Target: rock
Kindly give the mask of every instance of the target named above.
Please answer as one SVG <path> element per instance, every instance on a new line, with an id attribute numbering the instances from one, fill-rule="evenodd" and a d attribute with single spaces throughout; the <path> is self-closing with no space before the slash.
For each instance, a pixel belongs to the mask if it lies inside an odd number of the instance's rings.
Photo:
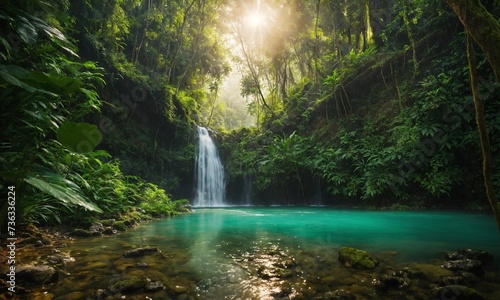
<path id="1" fill-rule="evenodd" d="M 108 290 L 104 289 L 99 289 L 95 292 L 88 298 L 86 299 L 97 300 L 103 300 L 110 296 L 110 292 Z"/>
<path id="2" fill-rule="evenodd" d="M 451 251 L 453 252 L 448 252 L 445 256 L 447 260 L 456 260 L 469 259 L 478 260 L 482 262 L 483 263 L 491 263 L 493 260 L 493 255 L 490 253 L 485 251 L 481 251 L 469 249 L 461 249 L 463 250 Z"/>
<path id="3" fill-rule="evenodd" d="M 439 282 L 442 286 L 453 285 L 460 285 L 471 286 L 479 282 L 480 282 L 480 278 L 472 273 L 468 272 L 457 272 L 457 274 L 453 276 L 447 276 L 442 278 Z"/>
<path id="4" fill-rule="evenodd" d="M 115 229 L 119 231 L 126 231 L 127 227 L 124 223 L 124 221 L 115 221 L 111 226 Z"/>
<path id="5" fill-rule="evenodd" d="M 40 247 L 44 245 L 44 244 L 41 240 L 37 240 L 34 244 L 35 247 Z"/>
<path id="6" fill-rule="evenodd" d="M 454 260 L 445 262 L 442 266 L 442 267 L 450 270 L 455 272 L 459 271 L 472 273 L 480 277 L 484 276 L 485 271 L 484 270 L 481 261 L 473 259 L 462 259 L 460 260 Z"/>
<path id="7" fill-rule="evenodd" d="M 440 266 L 429 264 L 415 263 L 409 264 L 409 269 L 411 269 L 413 274 L 411 278 L 420 278 L 429 280 L 434 282 L 438 282 L 442 277 L 451 276 L 455 275 L 453 272 Z"/>
<path id="8" fill-rule="evenodd" d="M 97 222 L 93 222 L 89 228 L 89 231 L 93 234 L 98 233 L 102 233 L 100 232 L 104 231 L 104 227 L 102 223 Z"/>
<path id="9" fill-rule="evenodd" d="M 61 267 L 65 265 L 66 263 L 63 256 L 61 255 L 52 255 L 47 257 L 47 262 L 51 265 L 55 265 Z"/>
<path id="10" fill-rule="evenodd" d="M 131 250 L 126 251 L 123 255 L 125 257 L 142 257 L 151 254 L 155 253 L 160 252 L 158 248 L 154 247 L 146 247 L 142 248 L 138 248 Z"/>
<path id="11" fill-rule="evenodd" d="M 105 227 L 103 231 L 102 232 L 103 234 L 112 235 L 117 233 L 117 230 L 116 230 L 111 227 Z"/>
<path id="12" fill-rule="evenodd" d="M 367 251 L 361 250 L 349 247 L 341 247 L 338 252 L 339 256 L 339 260 L 347 267 L 352 266 L 353 268 L 364 269 L 374 269 L 378 265 L 378 261 L 371 256 Z"/>
<path id="13" fill-rule="evenodd" d="M 136 277 L 130 277 L 132 278 L 121 280 L 114 284 L 109 287 L 109 291 L 114 294 L 117 293 L 127 294 L 131 293 L 144 289 L 146 285 L 146 280 Z"/>
<path id="14" fill-rule="evenodd" d="M 394 272 L 391 274 L 384 274 L 380 280 L 380 284 L 378 288 L 385 291 L 391 288 L 401 289 L 403 288 L 407 288 L 410 284 L 410 279 L 406 276 L 404 276 L 404 273 L 398 272 Z"/>
<path id="15" fill-rule="evenodd" d="M 22 265 L 17 267 L 16 268 L 16 279 L 17 283 L 25 284 L 30 285 L 38 285 L 55 282 L 58 278 L 58 274 L 54 268 L 49 266 L 43 265 L 39 266 L 29 265 Z"/>
<path id="16" fill-rule="evenodd" d="M 477 290 L 465 286 L 459 285 L 450 285 L 442 287 L 436 288 L 432 290 L 434 297 L 433 299 L 446 299 L 467 300 L 478 300 L 485 299 Z"/>
<path id="17" fill-rule="evenodd" d="M 144 288 L 146 292 L 154 292 L 165 289 L 165 287 L 163 283 L 159 281 L 154 281 L 156 282 L 148 282 L 145 286 L 145 288 Z"/>
<path id="18" fill-rule="evenodd" d="M 77 237 L 89 237 L 93 235 L 90 231 L 82 229 L 73 229 L 69 234 L 70 236 Z"/>
<path id="19" fill-rule="evenodd" d="M 355 300 L 356 298 L 352 293 L 343 289 L 338 289 L 338 290 L 326 292 L 325 294 L 314 299 L 334 300 Z"/>

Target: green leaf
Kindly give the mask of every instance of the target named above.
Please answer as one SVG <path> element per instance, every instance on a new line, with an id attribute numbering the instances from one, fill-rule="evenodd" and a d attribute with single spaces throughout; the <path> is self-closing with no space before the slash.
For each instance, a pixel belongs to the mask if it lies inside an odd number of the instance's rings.
<path id="1" fill-rule="evenodd" d="M 50 195 L 64 203 L 80 206 L 91 211 L 102 212 L 100 208 L 86 199 L 78 186 L 72 182 L 63 178 L 59 174 L 47 172 L 44 172 L 42 176 L 27 175 L 24 181 L 40 190 L 42 192 Z M 60 184 L 64 182 L 64 185 Z"/>
<path id="2" fill-rule="evenodd" d="M 69 122 L 61 125 L 57 132 L 57 140 L 63 145 L 73 152 L 82 153 L 92 152 L 95 148 L 102 140 L 102 135 L 97 126 L 91 124 L 85 123 L 79 123 Z"/>

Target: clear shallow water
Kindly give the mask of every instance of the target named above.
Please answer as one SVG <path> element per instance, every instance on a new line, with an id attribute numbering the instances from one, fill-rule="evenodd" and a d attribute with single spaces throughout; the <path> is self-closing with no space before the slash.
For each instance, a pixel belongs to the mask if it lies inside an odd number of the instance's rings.
<path id="1" fill-rule="evenodd" d="M 68 274 L 62 277 L 56 285 L 47 289 L 58 299 L 76 299 L 85 298 L 98 289 L 104 289 L 116 282 L 134 276 L 164 282 L 166 289 L 147 296 L 153 299 L 175 299 L 184 293 L 198 299 L 270 299 L 286 290 L 287 297 L 322 291 L 320 289 L 353 288 L 353 283 L 366 282 L 358 288 L 365 290 L 365 295 L 374 292 L 370 282 L 379 275 L 374 272 L 354 273 L 337 262 L 337 249 L 342 246 L 349 246 L 367 250 L 390 265 L 414 262 L 428 263 L 440 260 L 446 251 L 467 248 L 485 250 L 494 253 L 496 269 L 499 265 L 500 242 L 493 216 L 456 212 L 418 212 L 339 210 L 327 208 L 273 207 L 229 207 L 225 208 L 197 209 L 192 213 L 158 221 L 146 223 L 114 236 L 78 239 L 69 244 L 67 248 L 61 248 L 61 252 L 74 258 L 75 262 L 67 264 L 62 270 Z M 158 247 L 163 253 L 139 258 L 125 258 L 121 256 L 128 249 L 145 246 Z M 294 273 L 276 275 L 276 271 L 285 272 L 291 269 Z M 292 264 L 292 268 L 282 268 L 283 264 Z M 399 295 L 389 299 L 400 299 Z M 137 295 L 139 300 L 145 297 Z"/>
<path id="2" fill-rule="evenodd" d="M 364 249 L 372 252 L 397 251 L 396 261 L 425 261 L 431 259 L 441 259 L 445 251 L 467 248 L 479 249 L 489 251 L 498 257 L 500 253 L 500 239 L 493 216 L 483 214 L 437 211 L 375 211 L 343 210 L 324 208 L 270 207 L 236 207 L 234 208 L 196 209 L 195 213 L 146 225 L 143 229 L 146 234 L 163 232 L 167 238 L 176 236 L 189 245 L 203 245 L 215 247 L 245 249 L 255 244 L 278 242 L 289 247 L 310 250 L 318 247 L 334 247 L 349 246 Z"/>

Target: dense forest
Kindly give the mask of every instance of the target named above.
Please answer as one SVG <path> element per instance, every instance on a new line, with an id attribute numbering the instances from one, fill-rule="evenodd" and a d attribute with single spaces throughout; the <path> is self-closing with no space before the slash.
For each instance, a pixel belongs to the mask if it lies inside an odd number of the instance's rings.
<path id="1" fill-rule="evenodd" d="M 0 6 L 0 83 L 1 103 L 0 186 L 4 191 L 9 186 L 16 186 L 18 221 L 25 224 L 85 221 L 125 214 L 171 215 L 184 206 L 193 194 L 196 125 L 212 128 L 225 167 L 228 202 L 232 204 L 339 205 L 401 209 L 444 208 L 490 209 L 483 181 L 483 155 L 471 90 L 484 104 L 484 116 L 493 162 L 489 164 L 493 189 L 500 190 L 500 86 L 497 79 L 498 56 L 465 19 L 466 30 L 458 6 L 480 10 L 479 19 L 492 20 L 491 35 L 498 34 L 499 1 L 384 0 L 328 1 L 273 0 L 267 1 L 183 0 L 43 1 L 42 0 L 1 1 Z M 476 88 L 471 89 L 469 70 L 473 57 L 476 64 Z M 7 204 L 3 204 L 2 215 L 7 214 Z"/>

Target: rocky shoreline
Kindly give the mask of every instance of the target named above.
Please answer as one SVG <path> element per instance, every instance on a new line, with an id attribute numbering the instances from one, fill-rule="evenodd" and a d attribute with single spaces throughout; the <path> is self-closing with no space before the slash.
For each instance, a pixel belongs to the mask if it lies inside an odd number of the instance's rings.
<path id="1" fill-rule="evenodd" d="M 342 247 L 334 251 L 327 249 L 320 251 L 294 250 L 271 247 L 251 253 L 247 252 L 231 256 L 234 265 L 245 272 L 254 284 L 262 290 L 262 299 L 339 299 L 344 300 L 359 299 L 500 299 L 500 282 L 498 270 L 493 269 L 493 255 L 484 251 L 465 249 L 449 252 L 440 260 L 430 263 L 394 263 L 390 258 L 398 253 L 371 254 L 361 249 Z M 128 249 L 118 253 L 112 253 L 109 259 L 120 273 L 116 278 L 110 279 L 101 287 L 86 292 L 70 290 L 65 296 L 55 296 L 51 290 L 57 286 L 68 284 L 68 278 L 75 275 L 68 273 L 67 267 L 79 263 L 67 246 L 75 240 L 104 235 L 114 235 L 125 229 L 135 226 L 138 222 L 110 221 L 92 223 L 88 229 L 74 229 L 66 231 L 62 228 L 28 228 L 18 243 L 18 261 L 16 265 L 16 293 L 9 291 L 8 267 L 3 267 L 0 276 L 0 299 L 133 299 L 209 299 L 199 291 L 199 279 L 185 268 L 186 253 L 164 253 L 159 248 L 130 245 Z M 159 274 L 153 266 L 169 263 L 176 271 L 171 274 Z M 86 264 L 85 268 L 91 271 L 107 265 L 105 261 Z M 3 250 L 0 257 L 3 266 L 7 266 L 7 255 Z M 172 257 L 179 258 L 172 262 Z"/>

